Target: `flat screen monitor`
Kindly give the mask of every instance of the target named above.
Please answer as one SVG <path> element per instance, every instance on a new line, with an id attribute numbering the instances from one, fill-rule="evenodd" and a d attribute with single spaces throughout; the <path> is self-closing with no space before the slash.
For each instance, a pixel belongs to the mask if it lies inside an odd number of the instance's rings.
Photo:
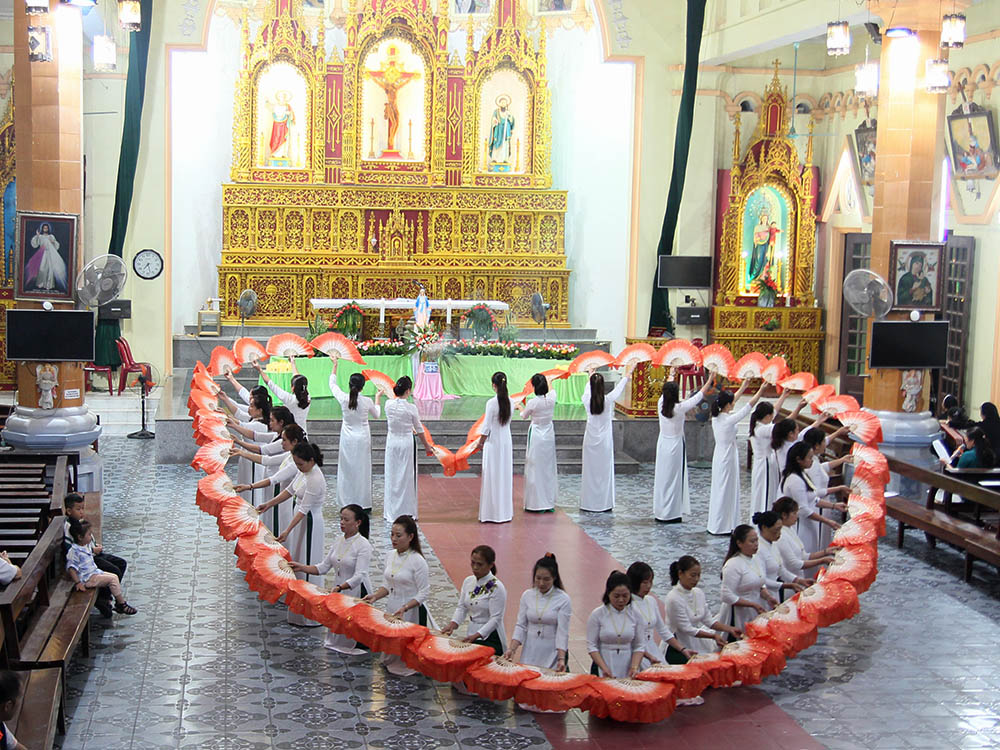
<path id="1" fill-rule="evenodd" d="M 687 289 L 706 288 L 711 288 L 713 258 L 709 256 L 670 256 L 664 255 L 659 257 L 658 268 L 658 287 L 663 288 L 683 288 Z"/>
<path id="2" fill-rule="evenodd" d="M 946 367 L 949 325 L 947 321 L 875 321 L 872 325 L 870 361 L 869 366 L 873 369 L 933 369 Z"/>
<path id="3" fill-rule="evenodd" d="M 10 361 L 93 361 L 95 352 L 94 333 L 94 313 L 90 311 L 65 310 L 7 309 L 6 359 Z"/>

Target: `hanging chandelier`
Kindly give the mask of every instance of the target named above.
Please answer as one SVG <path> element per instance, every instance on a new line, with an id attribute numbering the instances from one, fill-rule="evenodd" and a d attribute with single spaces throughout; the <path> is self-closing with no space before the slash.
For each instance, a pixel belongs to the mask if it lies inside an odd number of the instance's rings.
<path id="1" fill-rule="evenodd" d="M 141 18 L 140 3 L 136 0 L 118 0 L 118 18 L 121 28 L 126 31 L 137 31 L 141 30 Z"/>
<path id="2" fill-rule="evenodd" d="M 880 71 L 878 61 L 867 61 L 855 66 L 855 92 L 857 96 L 868 99 L 872 99 L 876 98 L 878 92 Z"/>
<path id="3" fill-rule="evenodd" d="M 93 39 L 93 51 L 92 49 L 94 70 L 98 72 L 114 72 L 117 67 L 117 49 L 114 41 L 111 36 L 103 35 L 96 35 Z"/>
<path id="4" fill-rule="evenodd" d="M 849 54 L 851 46 L 851 38 L 849 26 L 846 21 L 837 21 L 828 23 L 827 28 L 827 54 L 831 56 L 837 56 Z"/>
<path id="5" fill-rule="evenodd" d="M 947 60 L 941 59 L 928 59 L 925 64 L 925 88 L 928 93 L 937 94 L 942 94 L 947 93 L 950 87 L 950 74 Z"/>
<path id="6" fill-rule="evenodd" d="M 966 17 L 960 13 L 951 13 L 943 16 L 940 46 L 947 49 L 959 49 L 964 46 L 966 34 Z"/>

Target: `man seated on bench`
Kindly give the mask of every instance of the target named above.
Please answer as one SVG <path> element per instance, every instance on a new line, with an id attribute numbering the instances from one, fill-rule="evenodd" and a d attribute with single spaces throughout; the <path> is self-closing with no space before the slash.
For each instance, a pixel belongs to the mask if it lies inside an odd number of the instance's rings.
<path id="1" fill-rule="evenodd" d="M 64 527 L 64 551 L 68 552 L 73 542 L 70 532 L 70 521 L 75 520 L 83 521 L 85 517 L 85 499 L 80 493 L 71 492 L 66 494 L 64 501 L 64 505 L 66 521 Z M 123 579 L 128 563 L 123 559 L 105 552 L 103 546 L 92 541 L 90 546 L 93 553 L 95 563 L 101 571 L 116 575 L 120 583 Z M 112 617 L 110 589 L 103 587 L 99 591 L 95 607 L 107 618 Z"/>
<path id="2" fill-rule="evenodd" d="M 21 575 L 21 571 L 20 567 L 11 563 L 8 555 L 6 551 L 0 551 L 0 585 L 4 586 L 14 580 L 18 579 Z M 1 744 L 0 750 L 4 750 Z"/>
<path id="3" fill-rule="evenodd" d="M 94 556 L 90 548 L 92 537 L 90 523 L 85 520 L 80 521 L 74 520 L 70 523 L 70 534 L 74 541 L 67 554 L 66 565 L 69 575 L 76 584 L 77 590 L 83 591 L 89 588 L 108 587 L 115 600 L 115 611 L 121 614 L 132 615 L 136 613 L 137 609 L 128 604 L 123 595 L 118 577 L 111 573 L 104 573 L 99 570 L 94 560 Z M 111 617 L 110 608 L 107 613 L 101 612 L 107 617 Z"/>
<path id="4" fill-rule="evenodd" d="M 23 744 L 19 743 L 4 723 L 13 718 L 15 709 L 17 705 L 21 687 L 20 679 L 16 673 L 3 669 L 0 673 L 0 750 L 28 750 Z"/>

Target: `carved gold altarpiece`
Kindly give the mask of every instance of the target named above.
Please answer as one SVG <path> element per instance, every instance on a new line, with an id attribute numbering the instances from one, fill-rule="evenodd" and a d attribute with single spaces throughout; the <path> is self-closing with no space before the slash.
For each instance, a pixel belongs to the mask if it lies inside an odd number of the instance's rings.
<path id="1" fill-rule="evenodd" d="M 736 125 L 728 204 L 723 215 L 716 262 L 715 303 L 712 309 L 711 339 L 729 347 L 736 358 L 751 351 L 784 355 L 793 371 L 805 370 L 819 375 L 823 331 L 822 310 L 815 305 L 814 274 L 816 239 L 815 207 L 818 178 L 812 166 L 812 138 L 809 134 L 804 165 L 800 161 L 794 138 L 790 134 L 790 106 L 786 88 L 779 83 L 776 64 L 774 77 L 765 90 L 758 126 L 744 158 L 740 159 L 739 119 Z M 777 289 L 773 294 L 761 287 L 765 279 Z M 774 306 L 764 307 L 759 303 L 773 296 Z"/>
<path id="2" fill-rule="evenodd" d="M 491 28 L 475 50 L 472 24 L 468 25 L 465 59 L 448 53 L 448 0 L 353 0 L 345 24 L 347 45 L 326 57 L 323 25 L 314 44 L 300 23 L 300 0 L 276 0 L 252 42 L 249 21 L 243 21 L 242 66 L 235 93 L 232 182 L 222 186 L 223 244 L 219 286 L 224 321 L 239 321 L 236 302 L 242 289 L 254 289 L 259 297 L 258 324 L 301 325 L 310 317 L 309 298 L 391 298 L 416 294 L 412 281 L 420 280 L 433 298 L 502 300 L 509 303 L 518 325 L 530 326 L 530 295 L 539 291 L 551 305 L 549 325 L 569 326 L 568 279 L 564 245 L 567 192 L 551 190 L 551 128 L 544 33 L 536 44 L 525 31 L 527 19 L 519 0 L 497 0 Z"/>
<path id="3" fill-rule="evenodd" d="M 15 236 L 16 196 L 16 176 L 14 110 L 14 95 L 12 87 L 9 92 L 5 111 L 0 120 L 0 248 L 2 248 L 3 268 L 0 277 L 0 340 L 6 341 L 6 309 L 15 307 L 14 294 L 14 278 L 16 251 Z M 5 359 L 5 346 L 0 351 L 0 389 L 12 389 L 16 381 L 16 364 Z"/>

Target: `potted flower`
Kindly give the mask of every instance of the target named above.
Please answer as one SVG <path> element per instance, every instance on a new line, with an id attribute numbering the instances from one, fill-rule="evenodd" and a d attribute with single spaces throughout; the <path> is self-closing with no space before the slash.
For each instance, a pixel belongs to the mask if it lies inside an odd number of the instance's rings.
<path id="1" fill-rule="evenodd" d="M 778 285 L 775 280 L 771 277 L 769 263 L 765 268 L 761 276 L 754 283 L 754 290 L 758 295 L 758 306 L 763 307 L 774 307 L 779 293 Z"/>
<path id="2" fill-rule="evenodd" d="M 485 339 L 490 337 L 497 326 L 497 321 L 492 311 L 484 304 L 480 303 L 473 306 L 466 313 L 461 316 L 461 324 L 472 329 L 475 338 Z"/>
<path id="3" fill-rule="evenodd" d="M 362 327 L 363 313 L 360 307 L 352 302 L 338 309 L 331 318 L 331 329 L 336 331 L 351 339 L 356 340 L 360 334 Z"/>

